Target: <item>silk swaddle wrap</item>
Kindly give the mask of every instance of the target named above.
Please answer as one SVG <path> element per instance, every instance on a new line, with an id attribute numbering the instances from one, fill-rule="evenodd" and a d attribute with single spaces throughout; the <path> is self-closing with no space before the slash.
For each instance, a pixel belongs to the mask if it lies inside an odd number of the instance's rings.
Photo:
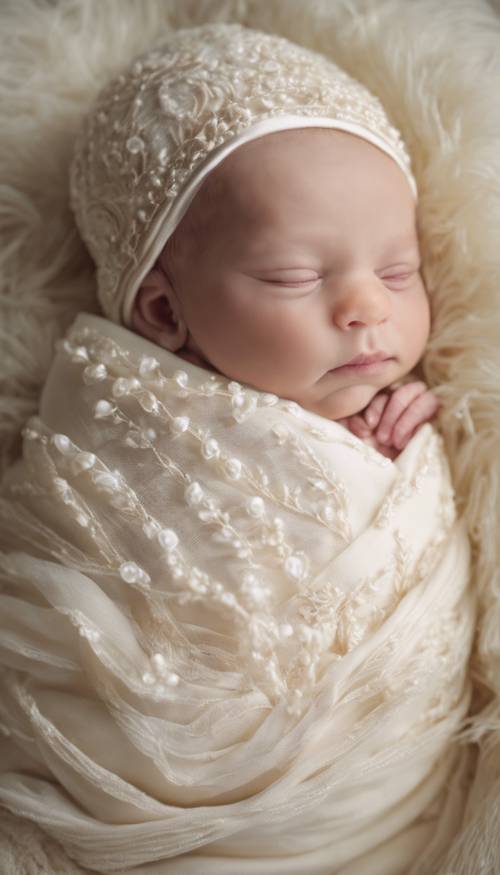
<path id="1" fill-rule="evenodd" d="M 251 875 L 404 872 L 431 841 L 447 844 L 461 820 L 461 790 L 449 780 L 466 769 L 467 750 L 451 740 L 468 709 L 470 693 L 466 672 L 476 611 L 468 585 L 468 544 L 456 512 L 441 439 L 431 425 L 422 426 L 394 463 L 338 425 L 277 397 L 245 387 L 183 361 L 128 330 L 82 313 L 61 343 L 42 398 L 40 416 L 30 419 L 24 433 L 23 459 L 7 474 L 0 502 L 1 723 L 7 736 L 0 779 L 0 804 L 43 825 L 80 864 L 101 872 L 196 873 L 247 873 Z"/>

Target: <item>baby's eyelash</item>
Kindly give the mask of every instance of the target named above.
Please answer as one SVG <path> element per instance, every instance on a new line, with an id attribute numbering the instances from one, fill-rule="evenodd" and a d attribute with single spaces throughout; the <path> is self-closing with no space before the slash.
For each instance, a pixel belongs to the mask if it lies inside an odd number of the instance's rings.
<path id="1" fill-rule="evenodd" d="M 322 280 L 322 276 L 317 276 L 299 280 L 286 280 L 263 278 L 261 281 L 267 284 L 286 289 L 299 289 L 314 286 Z M 396 285 L 406 283 L 414 276 L 418 273 L 418 269 L 409 269 L 398 273 L 388 274 L 378 274 L 379 278 L 383 283 L 390 284 L 392 283 Z"/>
<path id="2" fill-rule="evenodd" d="M 269 284 L 276 285 L 286 287 L 300 287 L 314 283 L 317 283 L 321 278 L 319 277 L 303 280 L 297 281 L 275 280 L 268 280 Z"/>
<path id="3" fill-rule="evenodd" d="M 382 275 L 381 278 L 383 282 L 403 282 L 408 280 L 415 275 L 416 271 L 407 271 L 407 272 L 396 274 L 386 275 Z"/>

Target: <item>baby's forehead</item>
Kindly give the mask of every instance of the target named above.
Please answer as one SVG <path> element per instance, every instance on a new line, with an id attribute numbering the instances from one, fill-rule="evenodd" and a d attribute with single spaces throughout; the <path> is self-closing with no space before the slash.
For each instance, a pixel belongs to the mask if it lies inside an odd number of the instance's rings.
<path id="1" fill-rule="evenodd" d="M 249 224 L 273 215 L 280 201 L 290 201 L 309 196 L 313 190 L 319 198 L 327 197 L 328 187 L 337 179 L 355 178 L 364 169 L 369 168 L 366 184 L 370 187 L 370 180 L 387 180 L 387 185 L 402 185 L 413 205 L 413 199 L 401 170 L 389 156 L 367 140 L 352 134 L 333 129 L 312 127 L 275 132 L 241 145 L 213 169 L 202 185 L 190 209 L 201 216 L 216 213 L 221 221 L 225 213 L 243 218 Z"/>
<path id="2" fill-rule="evenodd" d="M 329 149 L 333 150 L 338 143 L 339 132 L 323 128 L 307 128 L 281 131 L 255 139 L 239 147 L 214 168 L 204 182 L 195 198 L 196 206 L 206 210 L 229 205 L 246 207 L 245 212 L 251 217 L 253 204 L 257 208 L 257 201 L 256 197 L 248 198 L 249 190 L 254 196 L 256 181 L 263 177 L 266 183 L 260 192 L 260 206 L 264 207 L 273 203 L 273 196 L 279 176 L 290 171 L 293 175 L 302 173 L 312 144 L 320 141 Z M 274 173 L 274 179 L 268 175 Z"/>
<path id="3" fill-rule="evenodd" d="M 282 164 L 282 159 L 286 155 L 288 161 L 295 162 L 303 168 L 308 159 L 308 154 L 315 146 L 320 145 L 331 152 L 347 137 L 348 140 L 358 140 L 358 137 L 352 137 L 336 130 L 312 127 L 279 131 L 256 138 L 240 146 L 228 156 L 214 169 L 210 175 L 219 181 L 221 188 L 237 176 L 243 176 L 247 171 L 255 174 L 264 169 L 266 165 L 275 162 Z"/>

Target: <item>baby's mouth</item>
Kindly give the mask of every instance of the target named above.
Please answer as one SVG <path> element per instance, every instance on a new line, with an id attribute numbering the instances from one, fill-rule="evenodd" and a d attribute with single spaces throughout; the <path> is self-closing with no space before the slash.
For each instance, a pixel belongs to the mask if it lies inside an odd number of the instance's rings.
<path id="1" fill-rule="evenodd" d="M 375 374 L 384 370 L 390 362 L 394 360 L 393 357 L 384 352 L 378 352 L 371 354 L 361 354 L 355 357 L 344 364 L 333 369 L 329 372 L 338 373 L 354 373 Z"/>

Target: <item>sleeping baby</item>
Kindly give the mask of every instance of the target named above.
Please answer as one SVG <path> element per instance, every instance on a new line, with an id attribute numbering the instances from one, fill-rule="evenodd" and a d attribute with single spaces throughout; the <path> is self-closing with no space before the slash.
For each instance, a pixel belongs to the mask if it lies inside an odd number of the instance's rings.
<path id="1" fill-rule="evenodd" d="M 132 309 L 132 326 L 141 334 L 199 366 L 293 401 L 322 416 L 342 422 L 388 456 L 402 449 L 418 427 L 436 412 L 436 399 L 419 380 L 391 390 L 394 383 L 411 371 L 422 355 L 429 332 L 429 303 L 421 276 L 413 191 L 397 163 L 377 146 L 353 133 L 314 127 L 269 134 L 242 145 L 210 173 L 156 263 L 142 281 Z"/>
<path id="2" fill-rule="evenodd" d="M 72 203 L 79 229 L 96 263 L 102 317 L 81 313 L 60 344 L 41 401 L 40 412 L 24 429 L 24 458 L 8 476 L 0 500 L 0 570 L 12 644 L 1 664 L 2 719 L 9 733 L 0 786 L 0 803 L 42 825 L 76 861 L 94 871 L 152 875 L 414 875 L 428 873 L 460 826 L 469 764 L 469 750 L 457 740 L 471 701 L 467 669 L 475 618 L 466 530 L 457 515 L 442 439 L 430 422 L 438 410 L 436 397 L 416 374 L 430 333 L 430 307 L 422 277 L 416 217 L 416 187 L 405 145 L 376 98 L 328 60 L 286 40 L 233 25 L 213 24 L 180 32 L 136 61 L 101 93 L 78 139 L 71 177 Z"/>

